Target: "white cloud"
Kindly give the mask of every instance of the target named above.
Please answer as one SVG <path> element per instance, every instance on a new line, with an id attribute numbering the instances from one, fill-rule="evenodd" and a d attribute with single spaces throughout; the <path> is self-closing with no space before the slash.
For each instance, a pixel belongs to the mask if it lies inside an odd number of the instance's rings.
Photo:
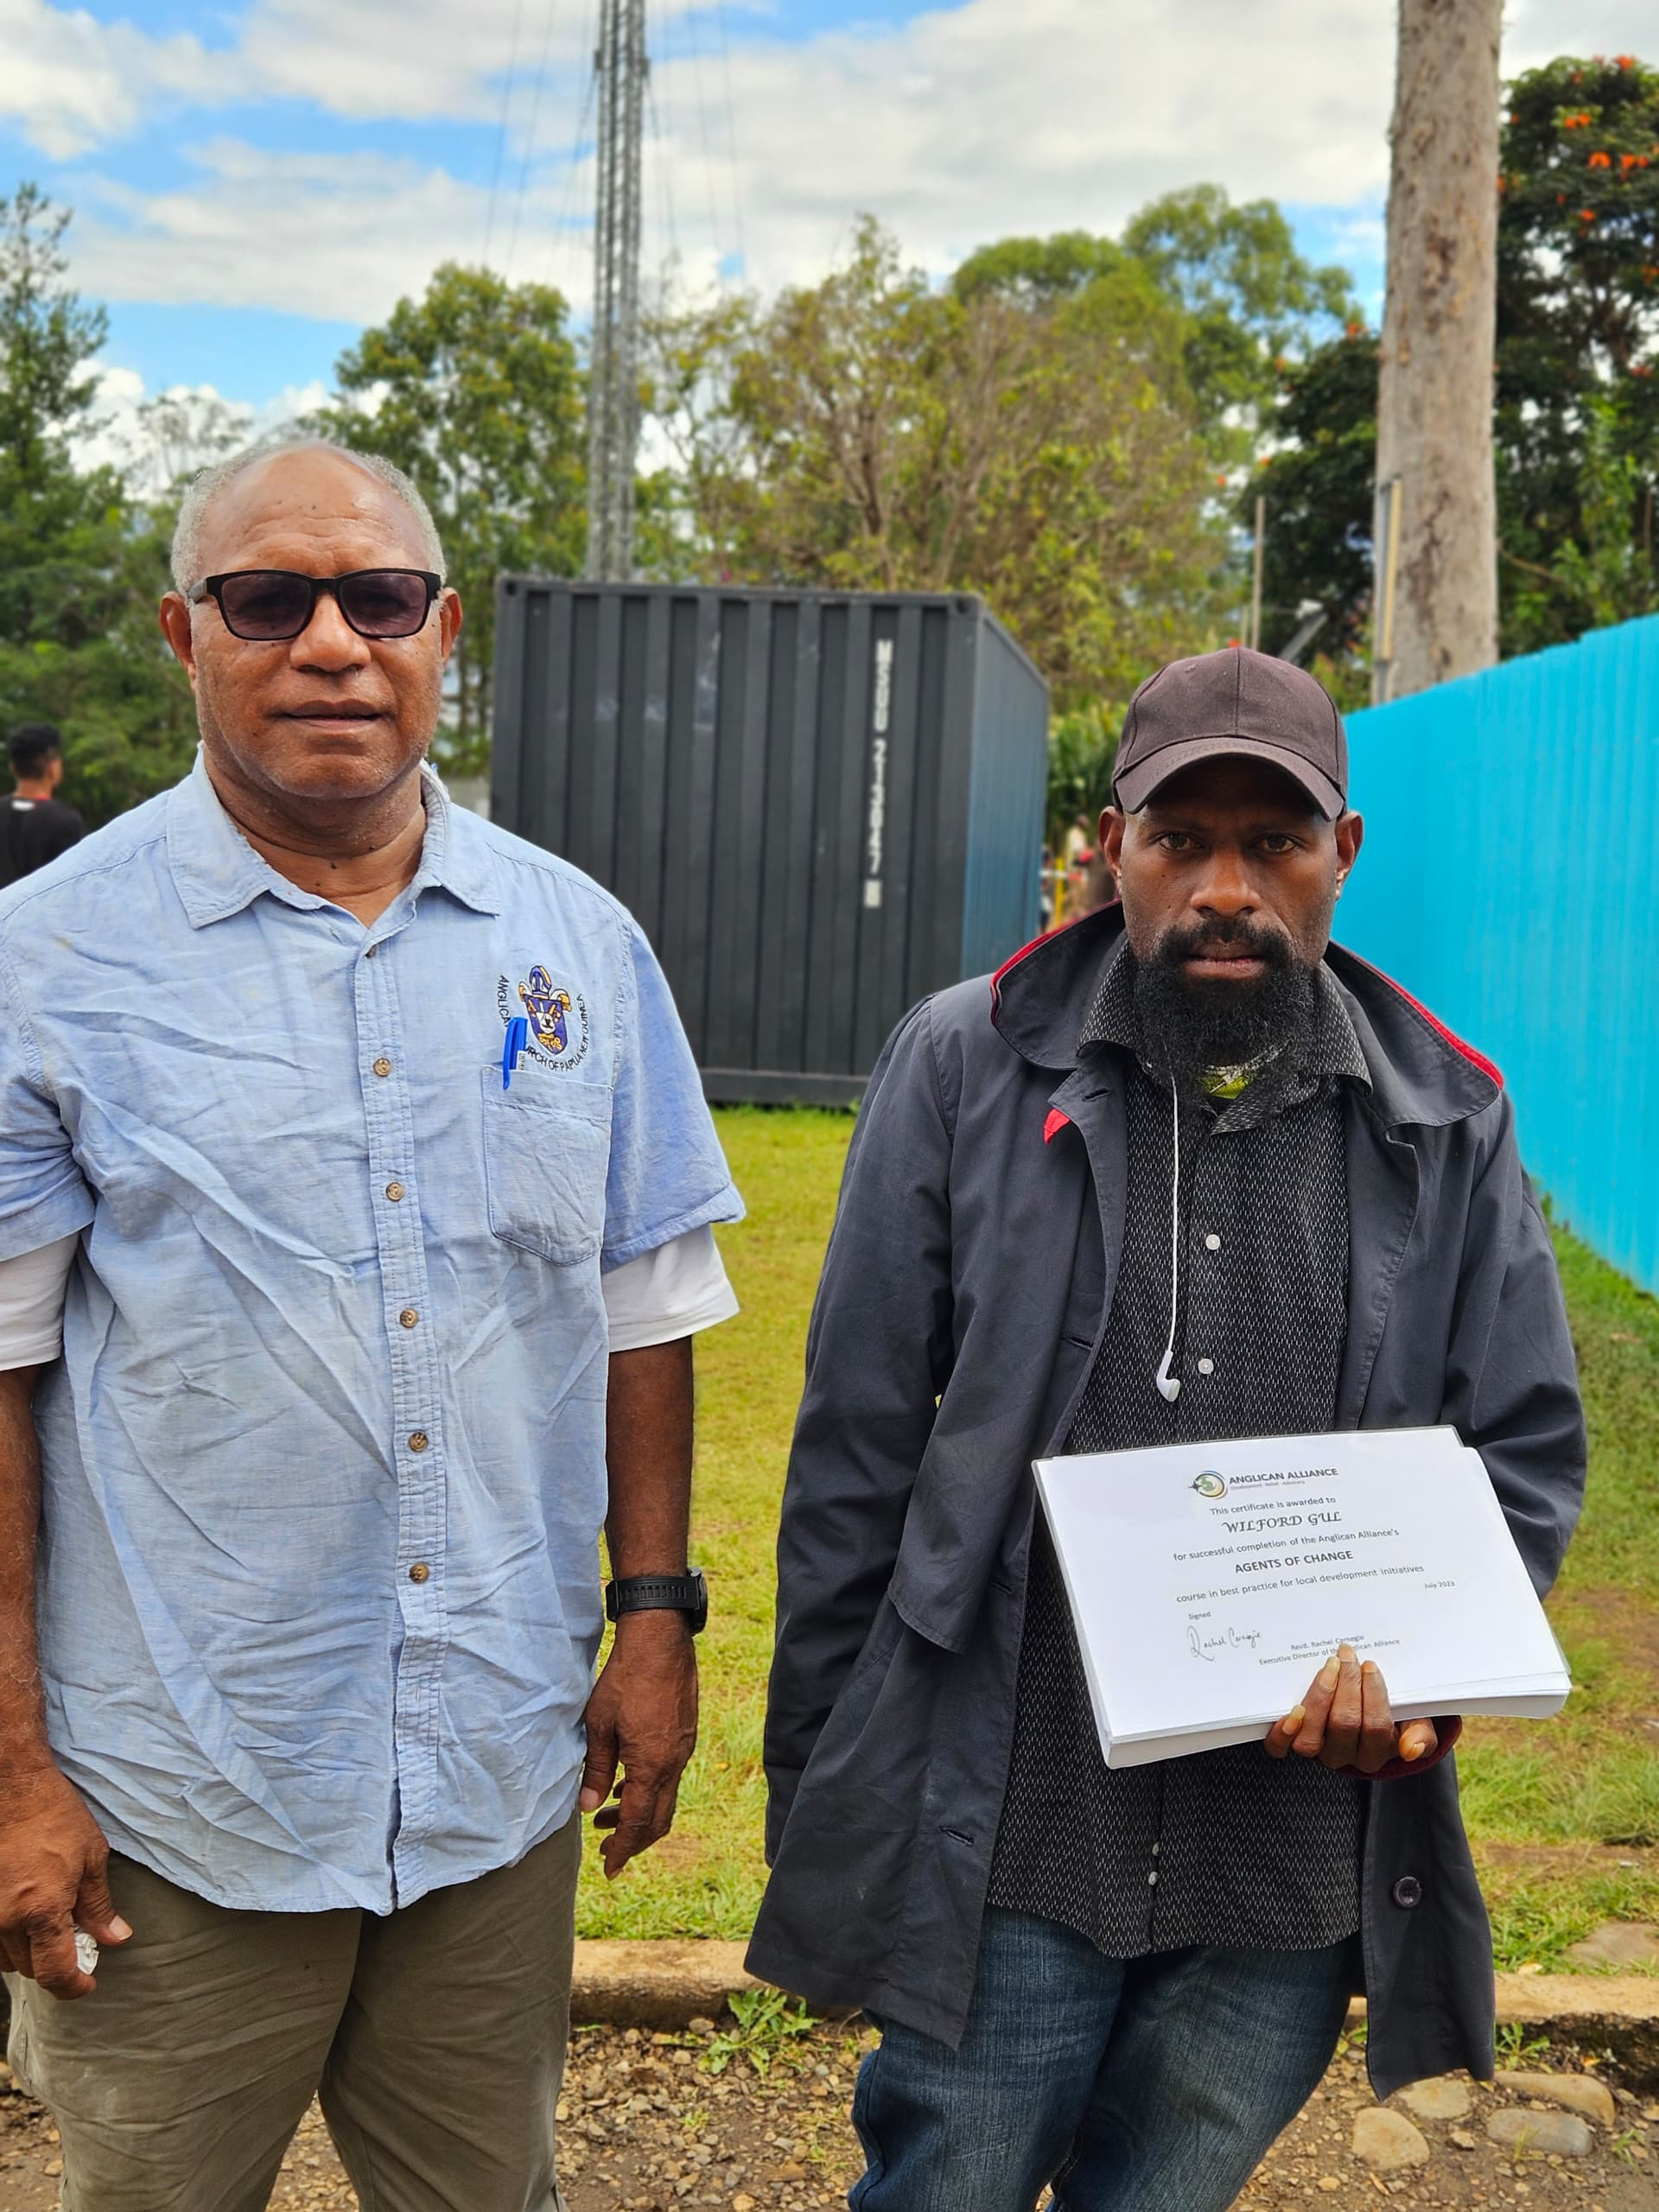
<path id="1" fill-rule="evenodd" d="M 1651 62 L 1655 58 L 1656 17 L 1651 0 L 1506 0 L 1503 60 L 1505 74 L 1513 75 L 1566 54 L 1579 55 L 1631 52 Z"/>
<path id="2" fill-rule="evenodd" d="M 251 437 L 259 438 L 283 429 L 328 404 L 333 397 L 332 387 L 318 378 L 303 384 L 289 384 L 252 409 L 250 428 Z"/>
<path id="3" fill-rule="evenodd" d="M 130 130 L 157 100 L 205 102 L 226 97 L 242 78 L 235 56 L 211 53 L 190 35 L 154 39 L 125 23 L 103 23 L 84 10 L 55 9 L 44 0 L 0 0 L 0 117 L 15 120 L 40 149 L 54 159 L 68 159 Z"/>
<path id="4" fill-rule="evenodd" d="M 932 8 L 893 28 L 859 23 L 791 44 L 771 32 L 772 4 L 733 10 L 741 122 L 765 124 L 753 96 L 765 83 L 817 140 L 855 104 L 874 121 L 902 110 L 919 149 L 949 119 L 957 128 L 946 177 L 976 151 L 1070 176 L 1108 141 L 1116 157 L 1173 158 L 1222 175 L 1230 160 L 1298 173 L 1323 151 L 1354 153 L 1373 169 L 1392 72 L 1392 10 L 1370 0 L 970 0 Z M 461 21 L 446 0 L 251 0 L 230 44 L 211 48 L 189 33 L 162 37 L 46 0 L 0 0 L 0 114 L 15 118 L 46 153 L 66 158 L 128 132 L 158 104 L 297 99 L 331 113 L 361 119 L 493 120 L 502 113 L 502 87 L 510 79 L 509 128 L 526 130 L 537 75 L 548 93 L 587 69 L 593 10 L 550 2 L 543 16 L 518 0 L 473 0 Z M 1640 48 L 1652 38 L 1652 0 L 1509 0 L 1503 66 L 1522 68 L 1564 50 Z M 659 55 L 674 42 L 677 20 L 700 19 L 679 41 L 683 53 L 700 38 L 713 86 L 713 0 L 652 0 L 650 35 Z M 1351 195 L 1325 170 L 1312 179 L 1321 199 Z M 1013 143 L 995 125 L 1020 119 L 1028 135 Z"/>
<path id="5" fill-rule="evenodd" d="M 1355 255 L 1374 257 L 1393 74 L 1393 10 L 1370 0 L 963 0 L 893 25 L 835 29 L 793 43 L 756 19 L 718 65 L 706 22 L 694 61 L 690 0 L 653 4 L 652 139 L 645 189 L 649 258 L 662 257 L 671 230 L 691 280 L 709 278 L 741 246 L 748 277 L 765 287 L 816 277 L 846 240 L 854 213 L 869 208 L 892 225 L 915 260 L 940 271 L 988 238 L 1070 226 L 1109 231 L 1157 193 L 1202 180 L 1223 181 L 1236 199 L 1268 194 L 1351 219 Z M 346 117 L 497 119 L 512 64 L 500 194 L 458 178 L 434 160 L 359 151 L 272 152 L 221 137 L 194 154 L 200 181 L 149 193 L 92 178 L 77 179 L 76 276 L 86 289 L 111 299 L 257 307 L 359 322 L 380 317 L 444 259 L 511 261 L 509 274 L 556 282 L 581 308 L 588 296 L 588 164 L 572 168 L 568 146 L 589 32 L 575 6 L 556 8 L 542 99 L 530 84 L 541 60 L 539 10 L 524 7 L 514 48 L 515 0 L 480 0 L 460 29 L 445 0 L 254 0 L 232 53 L 208 53 L 192 38 L 157 41 L 33 0 L 0 0 L 0 26 L 16 26 L 36 76 L 36 129 L 77 145 L 124 129 L 156 101 L 294 97 Z M 1638 42 L 1652 0 L 1513 0 L 1504 67 L 1516 68 L 1570 46 L 1614 50 Z M 534 110 L 537 143 L 521 191 L 521 163 Z"/>
<path id="6" fill-rule="evenodd" d="M 1164 0 L 1128 0 L 1080 11 L 1075 0 L 972 0 L 893 29 L 840 30 L 804 43 L 750 40 L 730 57 L 731 119 L 724 111 L 725 77 L 667 30 L 652 78 L 658 124 L 645 192 L 653 254 L 666 250 L 666 204 L 689 278 L 707 278 L 741 245 L 749 277 L 766 286 L 816 275 L 844 241 L 854 213 L 869 207 L 894 225 L 911 253 L 938 269 L 986 238 L 1023 228 L 1110 227 L 1154 193 L 1206 176 L 1224 177 L 1235 194 L 1342 200 L 1374 190 L 1382 168 L 1388 29 L 1372 0 L 1329 0 L 1311 22 L 1305 0 L 1246 0 L 1251 35 L 1237 39 L 1241 0 L 1185 0 L 1178 29 Z M 201 183 L 147 194 L 106 181 L 83 185 L 76 242 L 77 281 L 104 297 L 264 307 L 356 321 L 378 317 L 446 258 L 480 259 L 490 224 L 490 193 L 429 163 L 368 153 L 275 154 L 222 138 L 197 151 Z M 321 0 L 262 0 L 244 44 L 261 55 L 281 28 L 289 81 L 308 77 L 340 105 L 369 49 L 402 54 L 386 100 L 435 98 L 417 57 L 444 54 L 435 0 L 418 0 L 393 39 L 384 8 L 368 0 L 343 13 L 351 41 L 344 56 L 325 41 Z M 518 276 L 549 277 L 582 304 L 588 294 L 588 237 L 582 225 L 592 182 L 564 158 L 537 161 L 522 199 L 515 178 L 499 197 L 492 257 Z M 1240 48 L 1236 68 L 1193 79 L 1183 57 L 1229 38 Z M 484 10 L 480 41 L 500 50 L 504 10 Z M 450 108 L 468 99 L 462 71 L 448 76 Z M 556 135 L 549 101 L 540 137 Z"/>
<path id="7" fill-rule="evenodd" d="M 188 188 L 147 194 L 105 178 L 82 186 L 82 211 L 72 236 L 76 283 L 104 299 L 262 308 L 361 322 L 383 317 L 401 295 L 422 290 L 434 266 L 446 259 L 480 260 L 487 219 L 488 194 L 429 165 L 372 154 L 270 154 L 235 141 L 219 140 L 194 152 L 204 181 Z M 517 276 L 579 280 L 586 266 L 586 246 L 577 234 L 558 240 L 550 191 L 540 190 L 527 201 Z"/>
<path id="8" fill-rule="evenodd" d="M 1373 193 L 1386 173 L 1385 131 L 1392 33 L 1388 14 L 1369 0 L 1126 0 L 1080 9 L 1074 0 L 971 0 L 887 32 L 836 32 L 801 47 L 749 44 L 732 57 L 738 166 L 714 149 L 715 188 L 691 202 L 695 221 L 710 196 L 717 210 L 741 198 L 749 263 L 762 283 L 807 277 L 820 268 L 859 207 L 888 219 L 915 257 L 938 270 L 990 237 L 1067 227 L 1114 230 L 1134 208 L 1167 188 L 1212 178 L 1235 194 L 1348 204 Z M 690 66 L 671 61 L 658 98 L 672 117 L 677 165 L 691 179 L 704 168 Z M 1194 68 L 1193 57 L 1224 53 L 1228 67 Z"/>
<path id="9" fill-rule="evenodd" d="M 250 80 L 278 93 L 308 99 L 335 113 L 362 118 L 465 118 L 496 119 L 502 109 L 501 82 L 511 73 L 517 89 L 510 104 L 509 123 L 527 126 L 535 76 L 543 75 L 544 92 L 588 65 L 594 39 L 594 9 L 550 0 L 541 6 L 521 6 L 518 0 L 472 0 L 463 16 L 446 0 L 256 0 L 245 20 L 241 48 Z M 714 0 L 650 0 L 652 35 L 680 16 L 710 13 Z"/>
<path id="10" fill-rule="evenodd" d="M 54 159 L 69 159 L 122 137 L 152 115 L 157 105 L 296 99 L 336 115 L 359 119 L 494 121 L 502 112 L 502 84 L 510 76 L 509 125 L 527 126 L 534 77 L 543 75 L 544 90 L 587 66 L 594 34 L 585 10 L 550 2 L 544 12 L 513 0 L 472 0 L 462 21 L 445 0 L 255 0 L 229 45 L 209 48 L 190 33 L 157 38 L 133 25 L 41 0 L 0 0 L 0 118 L 12 118 L 40 149 Z M 710 0 L 652 0 L 653 23 L 708 8 Z"/>
<path id="11" fill-rule="evenodd" d="M 240 49 L 252 79 L 276 95 L 301 97 L 335 113 L 359 118 L 480 119 L 499 112 L 499 95 L 491 92 L 487 79 L 511 64 L 513 8 L 505 0 L 468 6 L 463 22 L 441 0 L 259 0 L 247 16 Z M 574 13 L 572 16 L 562 48 L 573 54 Z"/>

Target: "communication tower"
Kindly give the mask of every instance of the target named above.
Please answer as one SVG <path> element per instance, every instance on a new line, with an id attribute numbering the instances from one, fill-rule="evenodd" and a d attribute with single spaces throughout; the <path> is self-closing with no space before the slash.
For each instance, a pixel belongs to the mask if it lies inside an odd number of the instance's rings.
<path id="1" fill-rule="evenodd" d="M 592 580 L 625 582 L 633 576 L 635 459 L 639 436 L 639 302 L 643 143 L 647 67 L 644 0 L 601 0 L 595 69 L 598 81 L 597 189 L 594 277 L 588 406 L 588 526 L 586 574 Z"/>

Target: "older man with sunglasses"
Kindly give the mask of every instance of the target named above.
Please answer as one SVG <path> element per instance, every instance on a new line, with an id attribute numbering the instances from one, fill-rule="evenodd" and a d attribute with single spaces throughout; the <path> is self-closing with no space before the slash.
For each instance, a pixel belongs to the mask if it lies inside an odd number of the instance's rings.
<path id="1" fill-rule="evenodd" d="M 696 1726 L 693 1643 L 707 1600 L 687 1562 L 694 1332 L 734 1311 L 709 1226 L 741 1212 L 664 980 L 639 931 L 608 896 L 564 863 L 453 808 L 423 763 L 462 613 L 419 494 L 386 464 L 312 443 L 240 457 L 208 473 L 185 501 L 162 625 L 196 693 L 202 748 L 193 774 L 0 898 L 0 1938 L 17 2077 L 51 2107 L 62 2133 L 66 2203 L 97 2212 L 254 2212 L 315 2090 L 364 2202 L 386 2212 L 546 2212 L 557 2206 L 553 2122 L 566 2035 L 580 1811 L 597 1811 L 609 1876 L 666 1832 Z M 595 1686 L 600 1525 L 608 1531 L 617 1639 Z"/>

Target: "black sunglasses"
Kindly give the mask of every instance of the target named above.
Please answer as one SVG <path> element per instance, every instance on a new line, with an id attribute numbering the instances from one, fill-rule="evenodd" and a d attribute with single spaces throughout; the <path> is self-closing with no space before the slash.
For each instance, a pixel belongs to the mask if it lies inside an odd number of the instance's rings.
<path id="1" fill-rule="evenodd" d="M 412 637 L 423 628 L 442 581 L 435 573 L 402 569 L 370 569 L 327 578 L 279 569 L 251 569 L 209 576 L 184 595 L 192 606 L 213 597 L 231 634 L 246 641 L 272 642 L 293 639 L 309 626 L 320 593 L 332 594 L 345 620 L 358 634 L 375 640 Z"/>

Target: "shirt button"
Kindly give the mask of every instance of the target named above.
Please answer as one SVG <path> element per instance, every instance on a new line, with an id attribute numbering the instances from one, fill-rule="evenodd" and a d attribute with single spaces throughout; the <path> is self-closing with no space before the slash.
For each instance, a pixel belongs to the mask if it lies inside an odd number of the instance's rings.
<path id="1" fill-rule="evenodd" d="M 401 1325 L 405 1330 L 411 1330 L 416 1326 L 420 1318 L 417 1310 L 411 1307 L 406 1307 L 401 1311 L 398 1318 Z"/>
<path id="2" fill-rule="evenodd" d="M 1209 1376 L 1214 1372 L 1214 1363 L 1210 1357 L 1200 1357 L 1197 1363 L 1198 1370 L 1201 1375 Z"/>
<path id="3" fill-rule="evenodd" d="M 1207 1249 L 1213 1252 L 1220 1249 L 1222 1241 L 1218 1234 L 1211 1232 L 1205 1235 L 1205 1243 Z"/>
<path id="4" fill-rule="evenodd" d="M 405 1186 L 400 1182 L 394 1180 L 385 1185 L 385 1198 L 394 1203 L 401 1201 L 405 1194 Z"/>
<path id="5" fill-rule="evenodd" d="M 409 1572 L 409 1580 L 415 1584 L 423 1584 L 429 1579 L 430 1568 L 425 1562 L 418 1561 L 410 1566 Z"/>
<path id="6" fill-rule="evenodd" d="M 1147 1880 L 1149 1885 L 1156 1886 L 1159 1879 L 1158 1870 L 1154 1869 L 1148 1872 Z"/>
<path id="7" fill-rule="evenodd" d="M 408 1439 L 408 1446 L 410 1451 L 416 1453 L 423 1452 L 429 1447 L 429 1439 L 427 1432 L 417 1430 L 410 1434 Z"/>
<path id="8" fill-rule="evenodd" d="M 374 958 L 377 948 L 373 945 L 370 945 L 366 950 L 365 957 Z"/>
<path id="9" fill-rule="evenodd" d="M 1161 1846 L 1160 1841 L 1154 1841 L 1151 1846 L 1152 1855 L 1155 1857 L 1160 1854 Z"/>
<path id="10" fill-rule="evenodd" d="M 1393 1901 L 1398 1907 L 1409 1910 L 1419 1904 L 1422 1896 L 1422 1886 L 1418 1878 L 1408 1874 L 1401 1878 L 1394 1884 L 1391 1893 Z"/>
<path id="11" fill-rule="evenodd" d="M 384 1078 L 391 1075 L 392 1069 L 392 1062 L 387 1058 L 382 1055 L 372 1063 L 372 1071 L 376 1077 Z"/>

